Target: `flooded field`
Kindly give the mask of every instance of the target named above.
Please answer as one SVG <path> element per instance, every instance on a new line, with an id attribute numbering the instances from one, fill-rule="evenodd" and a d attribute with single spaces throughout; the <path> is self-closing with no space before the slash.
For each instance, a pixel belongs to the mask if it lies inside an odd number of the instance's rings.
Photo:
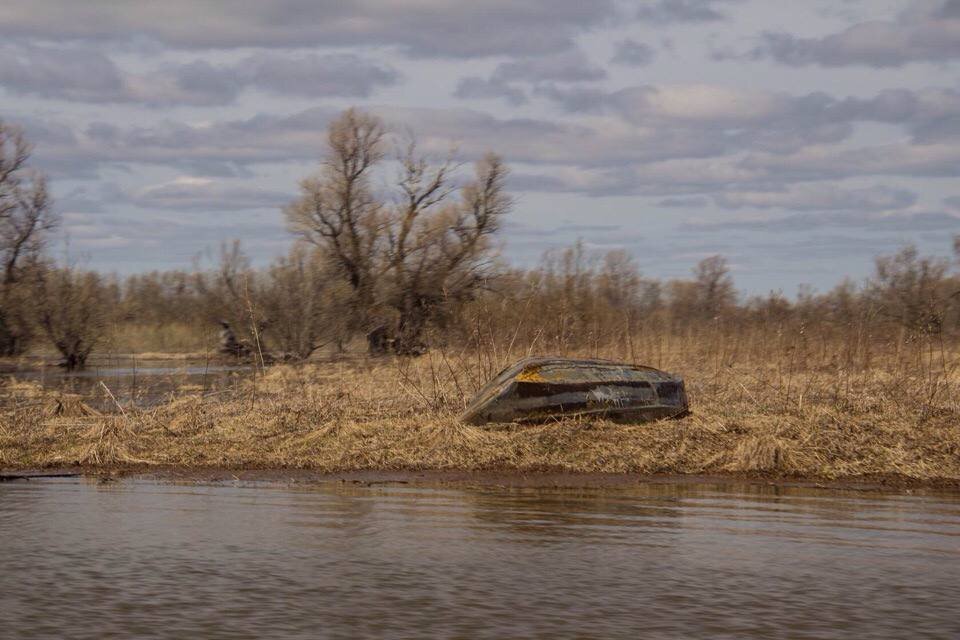
<path id="1" fill-rule="evenodd" d="M 400 485 L 173 484 L 131 480 L 101 484 L 85 478 L 0 482 L 0 636 L 7 638 L 196 638 L 319 637 L 732 638 L 960 638 L 960 496 L 910 495 L 744 485 L 652 484 L 620 489 L 440 488 Z"/>
<path id="2" fill-rule="evenodd" d="M 87 404 L 99 410 L 111 412 L 117 410 L 116 403 L 126 406 L 149 407 L 168 399 L 172 395 L 186 391 L 213 394 L 232 389 L 241 381 L 256 374 L 257 369 L 254 365 L 233 363 L 216 360 L 143 360 L 125 356 L 109 357 L 103 356 L 92 360 L 87 368 L 81 371 L 68 372 L 52 363 L 38 359 L 16 364 L 6 364 L 0 371 L 3 381 L 35 383 L 45 391 L 61 392 L 80 395 Z"/>

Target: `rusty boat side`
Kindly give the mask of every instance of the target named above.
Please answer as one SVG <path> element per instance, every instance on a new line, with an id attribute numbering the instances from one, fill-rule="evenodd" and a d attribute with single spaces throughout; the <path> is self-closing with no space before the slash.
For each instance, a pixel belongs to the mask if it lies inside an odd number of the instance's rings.
<path id="1" fill-rule="evenodd" d="M 503 370 L 475 396 L 461 417 L 462 422 L 475 425 L 500 422 L 537 422 L 581 415 L 595 416 L 620 422 L 642 422 L 686 415 L 689 411 L 683 378 L 651 367 L 603 360 L 587 360 L 552 357 L 533 357 L 521 360 Z"/>

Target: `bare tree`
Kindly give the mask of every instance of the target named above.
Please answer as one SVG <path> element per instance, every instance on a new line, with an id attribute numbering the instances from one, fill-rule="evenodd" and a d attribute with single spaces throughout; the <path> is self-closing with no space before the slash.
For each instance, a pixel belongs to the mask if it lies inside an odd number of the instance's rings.
<path id="1" fill-rule="evenodd" d="M 318 174 L 301 182 L 301 197 L 286 208 L 285 212 L 290 228 L 307 241 L 326 250 L 353 290 L 354 311 L 358 318 L 369 311 L 373 304 L 378 255 L 381 244 L 381 202 L 375 197 L 370 183 L 372 170 L 383 158 L 383 140 L 387 130 L 379 119 L 356 109 L 349 109 L 329 126 L 327 155 Z"/>
<path id="2" fill-rule="evenodd" d="M 37 310 L 38 322 L 50 340 L 63 357 L 62 365 L 68 370 L 83 369 L 89 355 L 104 335 L 108 326 L 110 306 L 107 302 L 107 292 L 99 275 L 90 271 L 82 271 L 69 266 L 60 268 L 49 266 L 35 272 L 33 295 Z"/>
<path id="3" fill-rule="evenodd" d="M 28 312 L 23 303 L 28 296 L 21 285 L 26 266 L 36 266 L 48 233 L 57 226 L 58 220 L 52 210 L 52 205 L 44 176 L 29 167 L 31 148 L 20 130 L 0 122 L 0 354 L 12 355 L 22 352 L 29 338 L 31 325 Z"/>
<path id="4" fill-rule="evenodd" d="M 736 298 L 736 294 L 732 278 L 729 274 L 729 269 L 726 259 L 719 255 L 714 255 L 700 261 L 693 269 L 695 290 L 700 314 L 703 318 L 713 318 L 734 305 Z"/>
<path id="5" fill-rule="evenodd" d="M 600 293 L 608 304 L 615 309 L 622 310 L 628 309 L 639 300 L 642 282 L 638 268 L 632 255 L 627 251 L 620 249 L 607 252 L 603 257 L 603 262 L 598 283 Z"/>
<path id="6" fill-rule="evenodd" d="M 446 305 L 470 297 L 488 273 L 492 254 L 489 239 L 512 204 L 503 187 L 508 170 L 500 159 L 492 153 L 477 163 L 475 178 L 458 190 L 453 177 L 457 166 L 449 159 L 436 165 L 420 154 L 412 141 L 400 155 L 396 199 L 391 205 L 377 197 L 370 185 L 371 173 L 384 158 L 385 127 L 377 117 L 350 108 L 330 126 L 327 156 L 318 175 L 301 182 L 302 196 L 285 209 L 289 225 L 299 235 L 322 249 L 352 288 L 355 320 L 368 331 L 381 325 L 388 314 L 393 320 L 390 342 L 398 353 L 419 352 L 428 323 L 439 320 Z"/>
<path id="7" fill-rule="evenodd" d="M 448 198 L 455 190 L 450 181 L 451 161 L 431 167 L 424 157 L 416 155 L 416 146 L 411 143 L 401 160 L 402 170 L 398 183 L 401 193 L 400 201 L 388 219 L 387 229 L 386 276 L 390 286 L 387 301 L 398 315 L 396 350 L 401 353 L 413 353 L 423 348 L 422 339 L 428 322 L 438 317 L 444 309 L 468 299 L 488 275 L 491 262 L 489 238 L 499 227 L 501 217 L 510 209 L 513 201 L 503 192 L 507 169 L 498 156 L 489 154 L 475 164 L 476 177 L 462 188 L 459 201 L 447 202 Z"/>
<path id="8" fill-rule="evenodd" d="M 894 255 L 878 257 L 875 263 L 876 272 L 868 291 L 883 315 L 894 320 L 906 330 L 920 334 L 936 334 L 941 330 L 952 299 L 950 292 L 951 284 L 946 281 L 950 263 L 945 259 L 921 256 L 915 246 L 909 245 Z"/>

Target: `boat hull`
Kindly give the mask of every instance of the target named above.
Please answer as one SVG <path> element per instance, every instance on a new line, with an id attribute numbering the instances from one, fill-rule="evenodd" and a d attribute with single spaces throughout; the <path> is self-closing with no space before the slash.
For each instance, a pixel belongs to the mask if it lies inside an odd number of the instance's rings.
<path id="1" fill-rule="evenodd" d="M 501 372 L 476 395 L 461 418 L 464 423 L 475 424 L 506 422 L 540 422 L 576 416 L 593 416 L 620 422 L 642 422 L 685 415 L 689 412 L 683 378 L 650 367 L 602 360 L 581 360 L 561 358 L 527 358 L 516 363 Z"/>

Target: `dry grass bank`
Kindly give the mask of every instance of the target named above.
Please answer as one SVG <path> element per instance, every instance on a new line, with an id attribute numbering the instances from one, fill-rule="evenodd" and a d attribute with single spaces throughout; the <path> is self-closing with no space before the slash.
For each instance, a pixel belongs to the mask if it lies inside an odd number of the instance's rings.
<path id="1" fill-rule="evenodd" d="M 902 361 L 871 356 L 871 367 L 844 367 L 829 359 L 813 363 L 781 358 L 742 361 L 705 349 L 671 353 L 660 350 L 663 366 L 686 376 L 694 414 L 681 420 L 627 426 L 592 420 L 569 420 L 545 425 L 464 426 L 455 419 L 472 392 L 497 368 L 516 355 L 454 357 L 435 352 L 413 361 L 383 360 L 271 367 L 229 392 L 205 396 L 190 388 L 151 410 L 126 407 L 110 415 L 94 414 L 79 398 L 41 392 L 29 385 L 9 384 L 0 419 L 0 467 L 23 468 L 73 464 L 104 466 L 131 463 L 201 467 L 307 468 L 322 471 L 371 470 L 469 470 L 711 474 L 730 472 L 793 477 L 844 479 L 880 475 L 931 481 L 960 479 L 960 406 L 956 380 L 944 357 L 936 368 L 931 357 L 912 369 Z M 601 352 L 588 355 L 623 357 L 623 353 Z"/>

